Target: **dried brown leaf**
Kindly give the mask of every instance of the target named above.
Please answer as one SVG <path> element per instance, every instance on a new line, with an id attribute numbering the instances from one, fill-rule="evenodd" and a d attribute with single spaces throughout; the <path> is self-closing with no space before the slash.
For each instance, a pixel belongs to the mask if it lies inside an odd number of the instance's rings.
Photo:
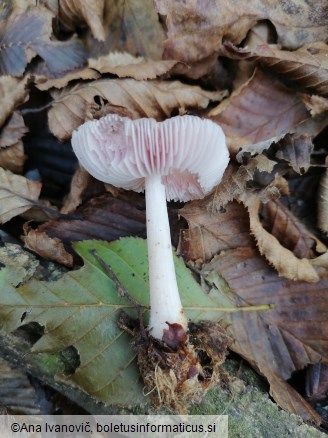
<path id="1" fill-rule="evenodd" d="M 72 179 L 70 192 L 67 197 L 61 210 L 61 213 L 65 214 L 73 212 L 82 202 L 82 195 L 88 185 L 93 178 L 83 167 L 79 167 L 75 173 Z"/>
<path id="2" fill-rule="evenodd" d="M 306 371 L 305 388 L 306 395 L 309 401 L 314 404 L 320 401 L 324 401 L 326 399 L 328 391 L 328 366 L 325 364 L 319 363 L 314 365 L 309 366 Z"/>
<path id="3" fill-rule="evenodd" d="M 273 71 L 284 76 L 289 80 L 294 81 L 297 85 L 314 93 L 325 96 L 328 96 L 328 48 L 327 44 L 320 42 L 307 45 L 295 51 L 280 50 L 276 45 L 270 45 L 262 44 L 251 48 L 247 47 L 243 48 L 239 48 L 228 42 L 227 42 L 222 53 L 234 59 L 246 59 L 259 62 L 269 68 Z"/>
<path id="4" fill-rule="evenodd" d="M 300 94 L 298 95 L 305 104 L 307 108 L 310 112 L 312 116 L 313 117 L 319 115 L 324 112 L 328 111 L 328 99 L 321 96 L 315 95 Z"/>
<path id="5" fill-rule="evenodd" d="M 320 280 L 318 274 L 307 258 L 298 258 L 288 249 L 282 246 L 276 238 L 262 227 L 259 217 L 259 211 L 261 203 L 257 197 L 248 193 L 247 195 L 243 197 L 243 202 L 248 209 L 250 222 L 250 229 L 256 240 L 258 248 L 261 254 L 264 255 L 271 265 L 275 267 L 279 275 L 291 280 L 295 280 L 311 282 L 316 282 Z"/>
<path id="6" fill-rule="evenodd" d="M 105 41 L 105 30 L 103 24 L 103 17 L 105 2 L 105 0 L 94 0 L 91 2 L 88 0 L 59 0 L 59 20 L 61 25 L 65 31 L 73 31 L 78 27 L 86 23 L 90 28 L 94 37 L 100 41 Z"/>
<path id="7" fill-rule="evenodd" d="M 242 205 L 235 202 L 227 205 L 224 209 L 214 214 L 210 214 L 207 207 L 208 200 L 194 201 L 187 204 L 179 210 L 179 214 L 187 220 L 189 229 L 181 230 L 178 249 L 178 253 L 188 260 L 199 260 L 206 262 L 221 251 L 244 246 L 247 247 L 252 245 L 252 239 L 249 232 L 249 221 L 247 211 Z"/>
<path id="8" fill-rule="evenodd" d="M 9 76 L 0 76 L 0 99 L 1 103 L 0 110 L 0 127 L 3 125 L 9 115 L 13 112 L 16 107 L 27 100 L 28 96 L 28 91 L 26 87 L 28 79 L 27 76 L 21 80 L 19 80 Z"/>
<path id="9" fill-rule="evenodd" d="M 57 237 L 65 244 L 69 244 L 73 241 L 91 239 L 96 239 L 112 241 L 124 236 L 145 236 L 145 211 L 141 208 L 140 203 L 141 195 L 130 194 L 129 200 L 114 198 L 108 193 L 94 198 L 89 201 L 78 208 L 75 212 L 76 219 L 71 218 L 65 219 L 51 220 L 42 225 L 38 228 L 39 232 L 44 232 L 51 238 Z"/>
<path id="10" fill-rule="evenodd" d="M 295 126 L 289 130 L 290 133 L 296 135 L 297 137 L 302 135 L 308 137 L 312 139 L 318 135 L 328 124 L 328 113 L 323 113 L 308 119 Z M 244 156 L 260 154 L 265 150 L 269 149 L 273 143 L 278 143 L 288 134 L 282 133 L 268 140 L 262 141 L 258 143 L 249 145 L 244 147 L 240 151 L 236 156 L 237 161 L 242 162 Z"/>
<path id="11" fill-rule="evenodd" d="M 267 44 L 270 42 L 275 40 L 271 24 L 265 21 L 261 21 L 254 26 L 248 33 L 246 38 L 243 43 L 243 46 L 246 47 L 250 50 L 255 47 L 261 44 Z M 256 61 L 244 60 L 240 59 L 238 63 L 238 68 L 233 83 L 233 90 L 238 88 L 250 79 L 254 72 L 256 65 Z M 225 43 L 220 50 L 220 54 L 230 57 L 225 52 Z"/>
<path id="12" fill-rule="evenodd" d="M 22 173 L 23 171 L 24 163 L 26 159 L 26 155 L 24 153 L 24 147 L 22 141 L 18 141 L 17 143 L 9 147 L 0 149 L 0 167 L 5 168 L 3 169 L 9 170 L 15 173 Z"/>
<path id="13" fill-rule="evenodd" d="M 212 261 L 203 267 L 203 273 L 220 273 L 229 285 L 234 294 L 238 304 L 242 306 L 270 304 L 274 306 L 271 310 L 252 312 L 242 312 L 229 314 L 227 318 L 230 323 L 229 332 L 235 341 L 231 348 L 247 360 L 262 374 L 267 377 L 271 386 L 271 393 L 276 401 L 285 409 L 303 416 L 309 420 L 318 421 L 318 418 L 299 395 L 284 383 L 294 372 L 302 369 L 310 363 L 314 364 L 328 359 L 328 329 L 327 318 L 328 312 L 326 294 L 328 283 L 328 279 L 324 278 L 319 283 L 296 282 L 279 277 L 276 273 L 259 254 L 255 248 L 248 247 L 228 250 L 215 257 Z"/>
<path id="14" fill-rule="evenodd" d="M 278 150 L 275 155 L 276 157 L 285 161 L 292 167 L 294 171 L 300 174 L 303 174 L 307 172 L 310 166 L 311 155 L 314 147 L 312 142 L 311 137 L 303 135 L 291 134 L 287 134 L 284 138 L 279 141 L 276 147 Z"/>
<path id="15" fill-rule="evenodd" d="M 296 257 L 311 259 L 316 257 L 316 252 L 322 253 L 326 251 L 327 249 L 323 243 L 319 241 L 315 235 L 309 231 L 305 225 L 286 207 L 278 200 L 272 200 L 264 204 L 261 204 L 259 211 L 263 227 L 277 239 L 281 245 L 293 252 Z"/>
<path id="16" fill-rule="evenodd" d="M 48 90 L 52 88 L 56 88 L 58 89 L 63 88 L 67 86 L 69 82 L 73 81 L 82 80 L 95 80 L 99 78 L 100 74 L 94 70 L 86 67 L 86 68 L 76 71 L 67 73 L 64 75 L 57 78 L 48 79 L 48 75 L 34 75 L 34 82 L 39 90 L 43 91 Z"/>
<path id="17" fill-rule="evenodd" d="M 108 55 L 101 56 L 96 59 L 89 59 L 89 66 L 102 74 L 109 73 L 117 75 L 121 78 L 128 77 L 138 80 L 154 79 L 170 71 L 177 63 L 177 61 L 163 60 L 155 61 L 151 60 L 147 60 L 142 57 L 135 57 L 126 52 L 110 52 Z"/>
<path id="18" fill-rule="evenodd" d="M 16 110 L 10 118 L 6 124 L 2 129 L 0 133 L 0 149 L 3 148 L 14 145 L 24 136 L 28 129 L 25 125 L 23 117 Z"/>
<path id="19" fill-rule="evenodd" d="M 205 108 L 210 101 L 219 101 L 225 96 L 226 92 L 212 92 L 203 90 L 199 87 L 186 85 L 178 81 L 168 82 L 155 80 L 151 81 L 136 81 L 132 79 L 117 79 L 115 80 L 100 80 L 78 86 L 71 89 L 65 89 L 60 93 L 54 94 L 54 101 L 52 109 L 48 113 L 49 126 L 54 135 L 61 140 L 70 139 L 72 132 L 87 119 L 88 106 L 97 107 L 94 100 L 97 98 L 109 103 L 113 108 L 118 107 L 128 110 L 130 117 L 136 118 L 145 117 L 152 117 L 158 120 L 162 120 L 170 116 L 174 109 L 183 114 L 187 108 Z"/>
<path id="20" fill-rule="evenodd" d="M 194 0 L 181 3 L 177 9 L 175 2 L 164 0 L 155 0 L 155 4 L 159 13 L 166 16 L 167 33 L 168 37 L 164 44 L 165 49 L 164 56 L 168 59 L 175 59 L 190 64 L 208 57 L 218 50 L 223 40 L 228 40 L 238 44 L 245 38 L 248 31 L 260 20 L 269 20 L 275 27 L 278 37 L 278 43 L 289 49 L 295 49 L 313 41 L 325 41 L 328 37 L 328 30 L 327 5 L 325 0 L 320 0 L 316 2 L 310 2 L 306 0 L 271 0 L 264 2 L 257 0 L 228 2 L 224 0 L 209 1 L 205 0 Z"/>
<path id="21" fill-rule="evenodd" d="M 38 54 L 45 62 L 50 72 L 55 75 L 83 66 L 86 61 L 86 55 L 84 47 L 80 41 L 72 39 L 67 41 L 55 41 L 52 37 L 52 22 L 53 16 L 51 12 L 44 8 L 32 8 L 19 15 L 13 15 L 9 21 L 4 31 L 0 36 L 0 74 L 5 75 L 18 76 L 22 76 L 28 63 Z"/>
<path id="22" fill-rule="evenodd" d="M 33 201 L 37 200 L 39 196 L 41 188 L 41 184 L 27 179 L 22 176 L 16 175 L 10 172 L 0 168 L 0 223 L 4 223 L 27 210 L 33 205 Z"/>
<path id="23" fill-rule="evenodd" d="M 95 57 L 100 54 L 108 53 L 114 51 L 127 52 L 135 56 L 142 56 L 159 61 L 162 57 L 163 47 L 163 42 L 165 38 L 165 34 L 154 7 L 152 0 L 144 0 L 141 2 L 137 0 L 122 1 L 118 0 L 106 0 L 105 4 L 104 25 L 105 29 L 109 29 L 106 39 L 102 44 L 95 44 L 95 41 L 88 41 L 88 45 L 91 49 L 90 52 Z"/>
<path id="24" fill-rule="evenodd" d="M 212 120 L 220 124 L 226 135 L 229 149 L 232 154 L 236 154 L 240 148 L 250 145 L 269 140 L 268 146 L 274 141 L 274 137 L 280 136 L 281 137 L 290 131 L 293 127 L 310 116 L 302 101 L 291 91 L 286 88 L 278 82 L 274 81 L 259 70 L 257 70 L 249 81 L 234 92 L 231 96 L 207 114 Z"/>
<path id="25" fill-rule="evenodd" d="M 21 139 L 22 137 L 28 130 L 21 115 L 15 111 L 0 132 L 0 166 L 15 173 L 21 173 L 23 170 L 23 166 L 25 161 L 24 148 Z"/>
<path id="26" fill-rule="evenodd" d="M 284 409 L 290 412 L 299 416 L 305 420 L 310 421 L 318 426 L 322 423 L 322 418 L 310 404 L 290 385 L 280 378 L 275 374 L 270 375 L 272 376 L 268 376 L 268 380 L 270 385 L 270 394 L 277 403 Z"/>
<path id="27" fill-rule="evenodd" d="M 328 233 L 328 169 L 326 169 L 320 180 L 320 183 L 318 193 L 318 226 L 320 229 L 326 233 Z"/>
<path id="28" fill-rule="evenodd" d="M 37 230 L 33 230 L 28 224 L 24 224 L 24 236 L 21 237 L 25 244 L 25 247 L 39 255 L 41 257 L 45 259 L 51 260 L 69 267 L 73 267 L 73 256 L 65 250 L 63 243 L 57 238 L 51 238 L 44 232 Z"/>
<path id="29" fill-rule="evenodd" d="M 264 172 L 270 174 L 277 162 L 268 159 L 265 155 L 258 155 L 257 157 L 251 158 L 247 164 L 238 167 L 230 164 L 221 182 L 214 192 L 213 199 L 208 203 L 209 207 L 212 212 L 218 211 L 229 202 L 235 199 L 239 199 L 239 196 L 244 193 L 248 182 L 254 179 L 255 173 Z"/>

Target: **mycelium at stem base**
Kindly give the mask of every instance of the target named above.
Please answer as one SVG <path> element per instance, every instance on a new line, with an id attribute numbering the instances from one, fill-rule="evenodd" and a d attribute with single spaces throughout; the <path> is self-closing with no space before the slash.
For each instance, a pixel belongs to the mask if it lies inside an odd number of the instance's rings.
<path id="1" fill-rule="evenodd" d="M 162 183 L 161 179 L 161 175 L 157 174 L 149 175 L 145 180 L 146 212 L 149 273 L 150 299 L 150 320 L 151 336 L 162 340 L 163 330 L 168 328 L 167 322 L 171 324 L 175 323 L 180 324 L 186 331 L 187 325 L 187 319 L 184 314 L 180 298 L 177 284 L 171 243 L 171 239 L 167 208 L 165 187 Z"/>

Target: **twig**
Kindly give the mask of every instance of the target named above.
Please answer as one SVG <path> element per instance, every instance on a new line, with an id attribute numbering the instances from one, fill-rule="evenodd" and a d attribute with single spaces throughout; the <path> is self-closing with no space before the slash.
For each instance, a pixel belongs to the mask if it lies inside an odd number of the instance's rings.
<path id="1" fill-rule="evenodd" d="M 47 104 L 41 107 L 31 108 L 25 108 L 20 110 L 20 111 L 22 115 L 26 115 L 28 114 L 41 112 L 46 109 L 52 106 L 53 102 L 54 101 L 52 101 Z"/>
<path id="2" fill-rule="evenodd" d="M 89 251 L 95 258 L 99 263 L 105 270 L 108 276 L 113 282 L 115 286 L 120 297 L 125 298 L 131 302 L 136 308 L 140 325 L 140 329 L 141 333 L 145 333 L 145 329 L 142 317 L 142 312 L 143 306 L 135 300 L 124 287 L 110 266 L 100 257 L 95 249 L 90 249 Z"/>

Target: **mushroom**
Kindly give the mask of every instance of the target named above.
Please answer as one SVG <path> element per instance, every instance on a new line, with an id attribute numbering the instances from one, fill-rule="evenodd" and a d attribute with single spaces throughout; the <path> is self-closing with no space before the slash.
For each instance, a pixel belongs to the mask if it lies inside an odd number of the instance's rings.
<path id="1" fill-rule="evenodd" d="M 145 190 L 150 294 L 150 320 L 151 336 L 161 339 L 168 324 L 180 324 L 185 331 L 187 327 L 187 319 L 183 311 L 178 289 L 174 265 L 166 200 L 185 201 L 202 198 L 220 182 L 229 160 L 229 155 L 222 129 L 212 121 L 189 115 L 173 117 L 162 122 L 149 118 L 133 120 L 113 114 L 96 120 L 86 122 L 73 132 L 72 141 L 73 149 L 83 167 L 95 178 L 118 187 L 139 192 Z"/>

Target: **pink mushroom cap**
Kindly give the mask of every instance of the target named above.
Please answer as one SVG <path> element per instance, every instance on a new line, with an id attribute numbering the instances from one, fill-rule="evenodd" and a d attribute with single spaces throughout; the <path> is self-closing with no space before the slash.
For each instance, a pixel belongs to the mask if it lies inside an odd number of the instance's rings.
<path id="1" fill-rule="evenodd" d="M 202 198 L 216 185 L 220 182 L 229 160 L 229 156 L 224 134 L 220 126 L 211 121 L 194 116 L 178 116 L 159 122 L 151 118 L 145 118 L 134 120 L 113 114 L 104 117 L 98 120 L 88 121 L 73 132 L 72 143 L 74 151 L 83 167 L 97 179 L 115 186 L 140 192 L 144 190 L 146 177 L 155 174 L 160 174 L 165 187 L 167 200 L 185 201 Z"/>

